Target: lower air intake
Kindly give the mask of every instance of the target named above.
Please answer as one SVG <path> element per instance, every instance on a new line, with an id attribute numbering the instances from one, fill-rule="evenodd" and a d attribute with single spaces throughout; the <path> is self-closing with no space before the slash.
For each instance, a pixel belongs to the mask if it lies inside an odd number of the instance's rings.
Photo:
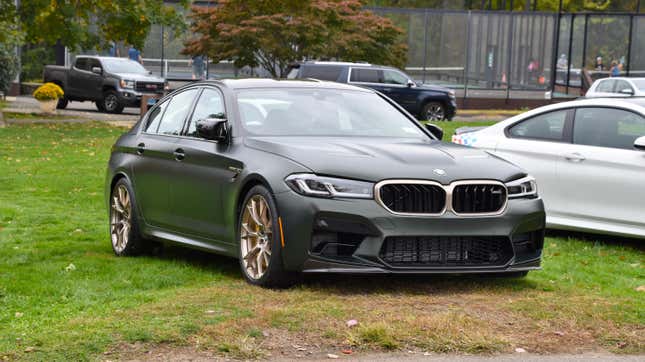
<path id="1" fill-rule="evenodd" d="M 437 237 L 392 237 L 386 238 L 380 252 L 380 258 L 389 265 L 403 267 L 440 267 L 463 266 L 504 266 L 513 255 L 512 247 L 508 238 L 504 237 L 457 237 L 439 236 Z"/>

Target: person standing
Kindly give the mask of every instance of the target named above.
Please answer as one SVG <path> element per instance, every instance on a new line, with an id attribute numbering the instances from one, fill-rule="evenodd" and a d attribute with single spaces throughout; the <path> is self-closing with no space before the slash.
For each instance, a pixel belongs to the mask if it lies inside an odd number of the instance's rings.
<path id="1" fill-rule="evenodd" d="M 598 56 L 596 59 L 595 70 L 598 71 L 602 71 L 606 68 L 605 67 L 603 63 L 602 57 Z"/>
<path id="2" fill-rule="evenodd" d="M 191 59 L 190 63 L 192 66 L 192 79 L 195 80 L 203 80 L 204 78 L 204 66 L 205 64 L 203 55 L 196 55 Z"/>
<path id="3" fill-rule="evenodd" d="M 131 45 L 128 51 L 128 58 L 141 64 L 143 64 L 143 60 L 141 54 L 141 52 L 132 45 Z"/>
<path id="4" fill-rule="evenodd" d="M 620 76 L 620 68 L 618 62 L 615 60 L 611 62 L 610 75 L 612 77 L 616 77 Z"/>
<path id="5" fill-rule="evenodd" d="M 115 41 L 110 41 L 109 56 L 112 57 L 119 57 L 120 55 L 119 49 Z"/>

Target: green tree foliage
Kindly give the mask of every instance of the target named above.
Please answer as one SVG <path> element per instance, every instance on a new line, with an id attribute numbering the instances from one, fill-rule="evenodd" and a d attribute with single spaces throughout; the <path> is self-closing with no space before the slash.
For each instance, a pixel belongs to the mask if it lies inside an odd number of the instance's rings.
<path id="1" fill-rule="evenodd" d="M 177 28 L 183 28 L 185 23 L 182 15 L 173 7 L 157 0 L 21 0 L 20 7 L 16 10 L 13 4 L 9 4 L 8 0 L 3 0 L 4 7 L 11 12 L 17 12 L 20 27 L 25 34 L 25 41 L 31 44 L 43 44 L 52 45 L 59 42 L 73 50 L 81 48 L 88 49 L 99 49 L 107 47 L 109 41 L 122 41 L 141 48 L 152 24 L 162 24 Z M 180 5 L 188 7 L 189 0 L 181 0 Z"/>
<path id="2" fill-rule="evenodd" d="M 185 43 L 184 53 L 194 55 L 201 54 L 208 55 L 212 61 L 233 60 L 237 67 L 250 66 L 260 66 L 276 78 L 285 76 L 290 62 L 308 59 L 334 59 L 350 61 L 365 61 L 400 66 L 406 64 L 406 46 L 400 39 L 402 31 L 389 20 L 364 9 L 365 0 L 313 0 L 305 2 L 297 0 L 221 0 L 216 7 L 193 7 L 192 30 L 196 36 Z"/>
<path id="3" fill-rule="evenodd" d="M 16 66 L 17 64 L 14 50 L 13 48 L 9 48 L 4 44 L 0 44 L 0 90 L 5 96 L 11 84 L 14 79 L 16 72 Z"/>

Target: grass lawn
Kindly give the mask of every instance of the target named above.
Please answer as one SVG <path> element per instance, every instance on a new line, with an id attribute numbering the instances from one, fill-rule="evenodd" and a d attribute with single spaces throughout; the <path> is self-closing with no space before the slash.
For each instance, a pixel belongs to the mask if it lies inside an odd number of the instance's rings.
<path id="1" fill-rule="evenodd" d="M 111 251 L 103 193 L 104 174 L 110 147 L 123 130 L 99 124 L 15 124 L 0 130 L 0 330 L 0 360 L 81 360 L 141 358 L 157 352 L 193 355 L 221 355 L 236 358 L 318 356 L 349 350 L 356 354 L 391 350 L 482 353 L 511 352 L 518 347 L 537 353 L 595 351 L 645 353 L 645 291 L 645 281 L 643 243 L 562 234 L 550 236 L 546 242 L 543 271 L 533 272 L 525 279 L 462 278 L 314 277 L 289 290 L 273 291 L 252 287 L 244 283 L 235 260 L 177 248 L 167 248 L 150 257 L 116 258 Z M 444 122 L 447 138 L 458 124 Z M 346 320 L 358 319 L 357 327 L 347 328 Z"/>

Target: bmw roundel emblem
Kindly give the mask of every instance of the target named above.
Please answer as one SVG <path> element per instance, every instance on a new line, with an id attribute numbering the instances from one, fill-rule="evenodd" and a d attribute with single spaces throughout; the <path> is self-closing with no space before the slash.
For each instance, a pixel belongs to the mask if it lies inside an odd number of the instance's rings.
<path id="1" fill-rule="evenodd" d="M 442 176 L 446 174 L 446 171 L 442 169 L 434 169 L 433 172 L 438 175 Z"/>

